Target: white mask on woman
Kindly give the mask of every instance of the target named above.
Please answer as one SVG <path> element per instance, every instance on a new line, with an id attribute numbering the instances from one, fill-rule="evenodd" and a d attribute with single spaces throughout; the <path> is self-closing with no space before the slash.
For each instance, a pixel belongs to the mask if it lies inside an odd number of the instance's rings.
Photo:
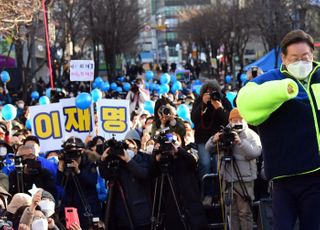
<path id="1" fill-rule="evenodd" d="M 41 209 L 47 218 L 51 216 L 55 213 L 55 203 L 53 201 L 49 200 L 40 200 L 38 204 Z"/>
<path id="2" fill-rule="evenodd" d="M 46 219 L 40 218 L 38 219 L 33 220 L 31 227 L 31 230 L 48 230 L 48 221 Z"/>

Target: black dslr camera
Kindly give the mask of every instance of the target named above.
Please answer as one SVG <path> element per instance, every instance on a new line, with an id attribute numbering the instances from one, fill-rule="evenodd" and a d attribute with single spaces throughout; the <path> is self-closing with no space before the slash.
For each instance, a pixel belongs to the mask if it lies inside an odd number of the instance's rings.
<path id="1" fill-rule="evenodd" d="M 167 116 L 171 115 L 171 110 L 168 106 L 164 105 L 163 105 L 158 109 L 160 110 L 158 110 L 161 115 L 166 115 Z"/>
<path id="2" fill-rule="evenodd" d="M 71 137 L 65 141 L 62 146 L 63 148 L 62 152 L 60 155 L 59 159 L 64 161 L 65 168 L 70 169 L 68 168 L 72 168 L 71 165 L 71 164 L 73 160 L 77 160 L 80 156 L 81 157 L 83 149 L 85 148 L 84 144 L 80 138 L 72 137 Z"/>
<path id="3" fill-rule="evenodd" d="M 155 155 L 161 154 L 160 161 L 160 163 L 164 164 L 168 164 L 172 158 L 175 150 L 173 145 L 176 141 L 173 134 L 169 132 L 169 127 L 165 128 L 156 132 L 156 134 L 153 138 L 155 142 L 160 144 L 160 145 L 159 149 L 155 149 L 154 152 Z"/>
<path id="4" fill-rule="evenodd" d="M 108 171 L 109 169 L 111 173 L 111 177 L 114 178 L 118 175 L 118 170 L 121 163 L 120 155 L 121 156 L 123 156 L 125 152 L 124 152 L 127 148 L 128 150 L 128 144 L 124 141 L 118 141 L 113 137 L 105 142 L 104 146 L 106 147 L 104 148 L 109 148 L 108 152 L 108 156 L 106 159 L 106 167 Z"/>
<path id="5" fill-rule="evenodd" d="M 230 125 L 226 125 L 228 126 L 222 127 L 220 136 L 219 137 L 219 146 L 222 150 L 223 151 L 225 156 L 232 155 L 233 146 L 235 137 L 234 131 L 236 127 L 231 127 Z"/>
<path id="6" fill-rule="evenodd" d="M 254 78 L 258 76 L 258 67 L 256 66 L 252 67 L 251 70 L 252 78 Z"/>
<path id="7" fill-rule="evenodd" d="M 222 97 L 221 99 L 221 94 L 217 91 L 212 91 L 210 94 L 211 100 L 221 101 Z"/>

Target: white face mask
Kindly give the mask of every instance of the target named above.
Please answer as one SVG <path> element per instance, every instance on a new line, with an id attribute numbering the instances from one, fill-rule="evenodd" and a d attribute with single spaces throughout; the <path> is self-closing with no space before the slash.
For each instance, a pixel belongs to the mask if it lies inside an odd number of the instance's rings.
<path id="1" fill-rule="evenodd" d="M 0 147 L 0 155 L 1 157 L 6 156 L 7 152 L 7 148 L 5 147 Z"/>
<path id="2" fill-rule="evenodd" d="M 148 154 L 152 154 L 153 153 L 154 145 L 148 145 L 146 148 L 146 153 Z"/>
<path id="3" fill-rule="evenodd" d="M 48 221 L 46 219 L 40 218 L 41 219 L 37 219 L 33 220 L 32 225 L 31 230 L 48 230 Z"/>
<path id="4" fill-rule="evenodd" d="M 59 160 L 58 156 L 54 156 L 47 159 L 56 165 L 58 165 L 59 161 Z"/>
<path id="5" fill-rule="evenodd" d="M 134 156 L 135 154 L 133 150 L 128 149 L 127 151 L 130 161 Z"/>
<path id="6" fill-rule="evenodd" d="M 55 213 L 55 203 L 53 201 L 49 200 L 40 200 L 38 204 L 41 209 L 47 218 L 51 216 Z"/>
<path id="7" fill-rule="evenodd" d="M 18 108 L 23 109 L 24 107 L 24 103 L 18 103 Z"/>
<path id="8" fill-rule="evenodd" d="M 309 75 L 312 70 L 313 66 L 313 63 L 308 61 L 296 61 L 298 62 L 291 63 L 286 66 L 287 68 L 287 69 L 292 76 L 299 80 L 304 80 Z"/>

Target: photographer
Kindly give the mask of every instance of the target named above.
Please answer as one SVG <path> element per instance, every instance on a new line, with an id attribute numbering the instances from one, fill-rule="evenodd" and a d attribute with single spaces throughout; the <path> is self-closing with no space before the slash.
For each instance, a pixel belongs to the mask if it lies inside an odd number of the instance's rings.
<path id="1" fill-rule="evenodd" d="M 222 94 L 218 82 L 215 80 L 206 82 L 202 86 L 200 91 L 200 95 L 195 101 L 191 113 L 191 119 L 194 124 L 195 134 L 195 143 L 197 144 L 199 153 L 199 175 L 201 180 L 204 175 L 212 172 L 216 172 L 217 164 L 215 158 L 212 165 L 209 153 L 205 150 L 205 144 L 209 139 L 212 135 L 219 131 L 220 127 L 228 124 L 228 114 L 231 109 L 231 106 L 229 102 Z M 205 197 L 204 202 L 203 200 L 204 205 L 211 205 L 212 199 L 212 189 L 210 185 L 206 185 L 204 189 L 204 193 Z M 211 171 L 211 166 L 213 169 Z"/>
<path id="2" fill-rule="evenodd" d="M 9 175 L 9 193 L 13 195 L 19 192 L 18 183 L 23 182 L 22 186 L 25 193 L 32 188 L 33 184 L 44 189 L 49 192 L 54 196 L 56 195 L 55 181 L 53 176 L 47 169 L 43 168 L 41 162 L 36 159 L 35 150 L 33 146 L 25 145 L 19 147 L 15 161 L 16 161 L 16 167 L 14 171 Z M 17 165 L 20 161 L 22 165 Z"/>
<path id="3" fill-rule="evenodd" d="M 174 105 L 170 100 L 169 98 L 163 96 L 163 97 L 159 99 L 156 101 L 154 110 L 155 112 L 155 117 L 151 130 L 151 136 L 153 137 L 155 134 L 157 130 L 167 128 L 167 126 L 170 130 L 170 132 L 174 132 L 179 134 L 183 139 L 186 133 L 184 123 L 181 119 L 176 116 L 176 113 Z"/>
<path id="4" fill-rule="evenodd" d="M 57 175 L 57 183 L 64 188 L 64 195 L 61 202 L 60 212 L 63 216 L 63 207 L 74 207 L 78 209 L 80 224 L 83 229 L 87 229 L 92 217 L 98 217 L 102 214 L 99 206 L 98 195 L 96 189 L 97 176 L 96 165 L 87 160 L 87 158 L 83 155 L 84 149 L 84 144 L 81 139 L 74 137 L 70 137 L 63 143 L 63 150 L 60 156 Z"/>
<path id="5" fill-rule="evenodd" d="M 109 181 L 109 190 L 113 187 L 114 191 L 112 193 L 109 191 L 109 197 L 107 205 L 110 209 L 111 216 L 106 217 L 108 218 L 110 224 L 105 228 L 113 230 L 127 230 L 125 229 L 145 230 L 150 229 L 150 221 L 152 200 L 151 202 L 150 175 L 151 160 L 150 156 L 139 151 L 140 147 L 140 140 L 136 138 L 134 139 L 127 139 L 123 142 L 119 142 L 114 139 L 107 141 L 108 147 L 104 153 L 99 164 L 99 170 L 102 177 Z M 106 225 L 108 224 L 106 220 Z"/>
<path id="6" fill-rule="evenodd" d="M 261 145 L 259 137 L 253 130 L 249 129 L 246 123 L 239 113 L 237 107 L 230 112 L 229 119 L 229 128 L 225 128 L 222 132 L 218 132 L 207 141 L 206 148 L 209 153 L 219 154 L 218 155 L 220 161 L 220 173 L 223 177 L 224 183 L 224 189 L 227 190 L 233 187 L 232 198 L 231 213 L 228 214 L 232 216 L 232 229 L 243 229 L 248 230 L 252 229 L 253 222 L 251 208 L 250 209 L 251 203 L 254 198 L 254 181 L 257 177 L 257 171 L 256 160 L 261 154 Z M 217 144 L 219 145 L 217 149 Z"/>
<path id="7" fill-rule="evenodd" d="M 145 101 L 151 100 L 150 99 L 149 92 L 144 89 L 144 86 L 143 81 L 141 78 L 137 78 L 134 83 L 132 87 L 128 93 L 126 97 L 126 100 L 129 100 L 130 104 L 130 114 L 134 111 L 141 113 L 143 110 Z"/>
<path id="8" fill-rule="evenodd" d="M 163 227 L 167 230 L 188 229 L 196 230 L 207 229 L 207 221 L 203 207 L 201 203 L 200 194 L 196 173 L 197 162 L 198 158 L 196 153 L 190 153 L 181 147 L 182 139 L 178 134 L 163 131 L 154 138 L 156 143 L 153 151 L 155 159 L 152 169 L 153 169 L 153 175 L 159 180 L 167 173 L 172 180 L 173 188 L 173 193 L 169 181 L 164 180 L 163 191 L 163 196 L 161 207 L 162 220 L 161 227 Z M 176 200 L 184 217 L 185 225 L 183 222 L 174 201 Z M 159 188 L 155 188 L 156 195 L 160 193 Z M 157 196 L 155 202 L 159 202 L 159 197 Z"/>

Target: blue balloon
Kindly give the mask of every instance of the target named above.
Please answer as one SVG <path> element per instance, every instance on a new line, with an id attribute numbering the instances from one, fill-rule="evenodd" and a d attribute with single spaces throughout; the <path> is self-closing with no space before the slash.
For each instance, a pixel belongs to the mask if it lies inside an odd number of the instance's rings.
<path id="1" fill-rule="evenodd" d="M 147 71 L 145 75 L 146 79 L 148 80 L 152 80 L 154 76 L 154 73 L 151 71 Z"/>
<path id="2" fill-rule="evenodd" d="M 100 88 L 103 82 L 103 79 L 101 77 L 97 77 L 94 82 L 96 83 L 96 87 L 99 88 Z"/>
<path id="3" fill-rule="evenodd" d="M 117 84 L 113 82 L 112 84 L 111 82 L 111 88 L 112 90 L 116 90 L 118 86 Z"/>
<path id="4" fill-rule="evenodd" d="M 106 92 L 110 89 L 110 85 L 109 82 L 103 82 L 101 86 L 101 90 L 104 92 Z"/>
<path id="5" fill-rule="evenodd" d="M 117 79 L 121 82 L 124 82 L 125 80 L 125 76 L 122 76 Z"/>
<path id="6" fill-rule="evenodd" d="M 149 85 L 149 91 L 152 92 L 154 90 L 155 84 L 152 82 L 150 82 Z"/>
<path id="7" fill-rule="evenodd" d="M 31 130 L 31 121 L 29 118 L 27 121 L 26 119 L 25 127 L 29 130 Z"/>
<path id="8" fill-rule="evenodd" d="M 171 75 L 170 79 L 171 77 L 171 82 L 176 83 L 174 82 L 178 82 L 177 81 L 176 75 L 172 74 L 174 75 Z"/>
<path id="9" fill-rule="evenodd" d="M 244 74 L 241 74 L 240 78 L 242 83 L 246 82 L 247 80 L 247 75 L 243 73 Z"/>
<path id="10" fill-rule="evenodd" d="M 225 78 L 225 82 L 229 84 L 230 82 L 231 84 L 232 79 L 233 78 L 229 75 L 228 74 Z"/>
<path id="11" fill-rule="evenodd" d="M 92 98 L 90 94 L 85 92 L 84 92 L 80 94 L 76 97 L 76 107 L 80 109 L 84 110 L 89 108 L 92 102 Z"/>
<path id="12" fill-rule="evenodd" d="M 145 85 L 145 89 L 149 89 L 150 85 L 149 82 L 146 82 Z"/>
<path id="13" fill-rule="evenodd" d="M 42 105 L 50 104 L 50 99 L 46 96 L 41 96 L 39 99 L 39 104 Z"/>
<path id="14" fill-rule="evenodd" d="M 171 76 L 167 73 L 163 74 L 160 78 L 161 85 L 162 84 L 169 84 L 170 82 Z"/>
<path id="15" fill-rule="evenodd" d="M 170 88 L 168 84 L 162 84 L 160 87 L 160 92 L 158 93 L 163 94 L 164 94 L 169 92 Z"/>
<path id="16" fill-rule="evenodd" d="M 160 91 L 160 85 L 158 84 L 154 84 L 154 92 L 155 90 L 158 94 Z"/>
<path id="17" fill-rule="evenodd" d="M 226 97 L 229 101 L 232 106 L 233 107 L 234 107 L 233 104 L 235 97 L 236 99 L 237 93 L 235 92 L 227 92 L 226 95 Z"/>
<path id="18" fill-rule="evenodd" d="M 31 98 L 34 100 L 37 100 L 38 99 L 40 95 L 39 96 L 39 92 L 35 91 L 34 90 L 31 94 Z"/>
<path id="19" fill-rule="evenodd" d="M 195 88 L 195 91 L 197 95 L 200 95 L 201 91 L 201 85 L 197 85 Z"/>
<path id="20" fill-rule="evenodd" d="M 10 81 L 10 76 L 8 72 L 6 71 L 2 71 L 0 75 L 1 75 L 1 81 L 4 83 L 8 83 L 6 82 Z"/>
<path id="21" fill-rule="evenodd" d="M 97 88 L 97 83 L 95 82 L 92 83 L 92 87 L 93 89 Z"/>
<path id="22" fill-rule="evenodd" d="M 2 111 L 1 110 L 3 119 L 7 120 L 5 121 L 10 121 L 14 119 L 15 119 L 15 118 L 17 114 L 17 108 L 14 106 L 10 104 L 5 104 L 7 105 L 3 106 Z"/>
<path id="23" fill-rule="evenodd" d="M 144 104 L 144 109 L 150 113 L 150 114 L 154 114 L 154 112 L 155 102 L 153 101 L 146 101 Z"/>
<path id="24" fill-rule="evenodd" d="M 188 106 L 184 104 L 182 104 L 178 106 L 177 111 L 177 115 L 181 118 L 185 120 L 188 120 L 186 119 L 190 118 L 190 111 Z"/>
<path id="25" fill-rule="evenodd" d="M 203 83 L 198 79 L 194 81 L 194 84 L 199 85 L 201 85 Z"/>
<path id="26" fill-rule="evenodd" d="M 45 94 L 49 99 L 51 96 L 51 88 L 47 88 L 45 92 Z"/>
<path id="27" fill-rule="evenodd" d="M 92 101 L 96 103 L 96 102 L 102 98 L 102 93 L 99 89 L 95 89 L 91 91 Z"/>
<path id="28" fill-rule="evenodd" d="M 127 82 L 123 84 L 123 89 L 128 92 L 129 91 L 131 87 L 130 83 Z"/>
<path id="29" fill-rule="evenodd" d="M 175 91 L 182 90 L 182 86 L 181 82 L 178 81 L 174 82 L 174 83 L 171 88 L 172 93 L 176 93 L 177 92 Z"/>
<path id="30" fill-rule="evenodd" d="M 117 92 L 120 93 L 122 92 L 122 89 L 119 85 L 116 89 Z"/>

